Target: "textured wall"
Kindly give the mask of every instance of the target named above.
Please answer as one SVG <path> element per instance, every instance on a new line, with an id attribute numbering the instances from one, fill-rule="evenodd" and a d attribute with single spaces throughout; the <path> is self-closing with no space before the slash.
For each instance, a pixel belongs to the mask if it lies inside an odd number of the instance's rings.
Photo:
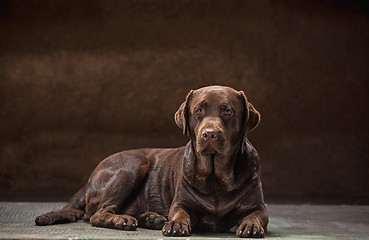
<path id="1" fill-rule="evenodd" d="M 262 114 L 262 123 L 249 137 L 261 155 L 264 190 L 267 195 L 335 197 L 368 197 L 369 156 L 368 143 L 369 134 L 368 91 L 369 69 L 369 27 L 368 8 L 364 1 L 209 1 L 116 1 L 112 0 L 76 1 L 2 1 L 0 8 L 0 192 L 51 192 L 60 193 L 74 191 L 86 181 L 93 168 L 106 156 L 125 149 L 144 147 L 173 147 L 183 145 L 187 140 L 174 123 L 173 115 L 189 90 L 212 84 L 228 85 L 246 92 L 249 99 Z"/>

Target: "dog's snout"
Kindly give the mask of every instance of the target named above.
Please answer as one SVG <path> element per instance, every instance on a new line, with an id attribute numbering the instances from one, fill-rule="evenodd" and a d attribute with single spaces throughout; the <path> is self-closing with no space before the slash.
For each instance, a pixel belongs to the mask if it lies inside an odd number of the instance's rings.
<path id="1" fill-rule="evenodd" d="M 218 132 L 214 129 L 210 129 L 208 128 L 202 131 L 202 138 L 207 141 L 209 140 L 212 141 L 217 140 L 218 136 Z"/>

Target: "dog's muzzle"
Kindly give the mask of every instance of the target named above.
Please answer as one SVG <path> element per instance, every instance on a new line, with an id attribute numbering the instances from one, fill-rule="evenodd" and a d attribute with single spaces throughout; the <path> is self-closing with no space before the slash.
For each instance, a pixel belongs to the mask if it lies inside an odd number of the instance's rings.
<path id="1" fill-rule="evenodd" d="M 210 120 L 206 121 L 206 119 L 205 118 L 201 124 L 200 124 L 197 136 L 197 151 L 201 154 L 223 154 L 226 149 L 225 145 L 226 141 L 224 134 L 223 127 L 218 119 Z"/>

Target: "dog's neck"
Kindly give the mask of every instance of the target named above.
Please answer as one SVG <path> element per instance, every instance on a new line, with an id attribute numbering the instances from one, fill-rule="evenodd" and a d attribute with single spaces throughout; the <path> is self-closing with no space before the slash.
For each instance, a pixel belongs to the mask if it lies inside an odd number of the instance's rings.
<path id="1" fill-rule="evenodd" d="M 203 192 L 212 191 L 221 189 L 227 192 L 229 192 L 236 189 L 239 184 L 237 184 L 239 169 L 235 169 L 239 166 L 239 162 L 242 157 L 241 148 L 242 143 L 237 144 L 231 147 L 231 148 L 226 155 L 208 154 L 201 154 L 196 151 L 196 144 L 192 139 L 186 146 L 184 169 L 184 177 L 187 178 L 187 181 L 200 191 Z"/>

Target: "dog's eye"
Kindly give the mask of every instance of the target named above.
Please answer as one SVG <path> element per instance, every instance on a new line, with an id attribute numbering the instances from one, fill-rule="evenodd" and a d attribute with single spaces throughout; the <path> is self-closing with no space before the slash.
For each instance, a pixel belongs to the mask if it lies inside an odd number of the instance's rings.
<path id="1" fill-rule="evenodd" d="M 228 109 L 226 109 L 224 113 L 229 116 L 230 115 L 232 114 L 232 111 Z"/>
<path id="2" fill-rule="evenodd" d="M 203 113 L 202 109 L 197 109 L 195 113 L 198 115 L 201 115 Z"/>

